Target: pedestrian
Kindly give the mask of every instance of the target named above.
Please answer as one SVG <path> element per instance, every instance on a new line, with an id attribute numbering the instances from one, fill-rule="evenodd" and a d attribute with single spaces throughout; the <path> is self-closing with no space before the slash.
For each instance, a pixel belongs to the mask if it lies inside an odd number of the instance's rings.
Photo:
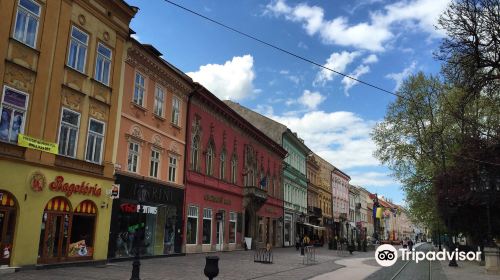
<path id="1" fill-rule="evenodd" d="M 305 246 L 309 246 L 310 240 L 310 239 L 307 234 L 305 234 L 303 240 L 304 247 Z"/>
<path id="2" fill-rule="evenodd" d="M 296 236 L 295 241 L 295 246 L 297 251 L 299 250 L 300 246 L 300 238 L 297 234 Z"/>
<path id="3" fill-rule="evenodd" d="M 413 242 L 410 238 L 410 240 L 408 240 L 408 247 L 409 251 L 412 251 L 413 247 Z"/>
<path id="4" fill-rule="evenodd" d="M 402 242 L 403 249 L 406 249 L 408 246 L 408 238 L 405 238 Z"/>

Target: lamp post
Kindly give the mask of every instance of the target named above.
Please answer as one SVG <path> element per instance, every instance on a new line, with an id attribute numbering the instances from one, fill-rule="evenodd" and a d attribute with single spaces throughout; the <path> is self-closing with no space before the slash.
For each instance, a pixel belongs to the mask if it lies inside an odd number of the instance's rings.
<path id="1" fill-rule="evenodd" d="M 134 257 L 132 273 L 130 280 L 140 280 L 140 250 L 143 244 L 143 240 L 145 235 L 145 225 L 142 224 L 143 216 L 144 209 L 142 204 L 145 202 L 147 191 L 142 184 L 136 187 L 136 192 L 138 204 L 138 223 L 136 231 L 135 229 L 134 244 L 134 253 L 135 253 Z"/>

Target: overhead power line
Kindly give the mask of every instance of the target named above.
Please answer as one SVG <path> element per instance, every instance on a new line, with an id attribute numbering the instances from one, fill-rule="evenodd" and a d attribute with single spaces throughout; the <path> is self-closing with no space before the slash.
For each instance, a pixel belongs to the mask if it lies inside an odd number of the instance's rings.
<path id="1" fill-rule="evenodd" d="M 333 69 L 325 66 L 312 60 L 294 53 L 276 45 L 267 42 L 245 32 L 239 30 L 213 19 L 201 14 L 186 7 L 178 4 L 169 0 L 163 0 L 166 2 L 177 7 L 206 20 L 216 24 L 236 33 L 279 51 L 289 55 L 298 59 L 309 63 L 347 78 L 360 83 L 378 90 L 401 98 L 406 98 L 398 94 L 382 88 L 378 86 L 351 76 Z"/>

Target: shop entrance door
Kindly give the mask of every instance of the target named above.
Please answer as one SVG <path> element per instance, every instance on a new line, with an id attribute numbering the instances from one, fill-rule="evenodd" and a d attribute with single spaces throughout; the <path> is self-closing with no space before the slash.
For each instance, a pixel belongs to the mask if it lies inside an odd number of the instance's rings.
<path id="1" fill-rule="evenodd" d="M 5 191 L 0 191 L 0 265 L 10 265 L 10 259 L 12 255 L 15 223 L 16 213 L 16 204 L 13 196 Z"/>
<path id="2" fill-rule="evenodd" d="M 216 246 L 216 251 L 221 251 L 223 250 L 224 236 L 224 212 L 220 212 L 221 218 L 222 219 L 217 219 L 216 234 L 217 241 Z"/>
<path id="3" fill-rule="evenodd" d="M 41 241 L 42 250 L 40 258 L 42 263 L 50 263 L 62 261 L 66 258 L 67 254 L 70 228 L 70 214 L 52 213 L 45 212 L 44 217 L 46 214 L 46 220 L 43 227 L 42 224 Z"/>

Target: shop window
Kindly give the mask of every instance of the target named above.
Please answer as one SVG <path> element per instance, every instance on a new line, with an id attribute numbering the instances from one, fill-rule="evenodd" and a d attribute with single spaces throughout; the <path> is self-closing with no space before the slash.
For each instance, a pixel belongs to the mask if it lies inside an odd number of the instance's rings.
<path id="1" fill-rule="evenodd" d="M 86 160 L 97 164 L 101 164 L 102 153 L 102 149 L 104 141 L 104 136 L 105 124 L 102 122 L 91 118 L 89 122 L 88 135 L 86 151 Z"/>
<path id="2" fill-rule="evenodd" d="M 0 190 L 0 265 L 9 265 L 13 249 L 13 244 L 15 224 L 16 220 L 16 204 L 14 198 L 10 193 Z"/>
<path id="3" fill-rule="evenodd" d="M 212 223 L 212 209 L 206 208 L 204 209 L 203 210 L 203 238 L 202 240 L 203 244 L 211 244 Z"/>
<path id="4" fill-rule="evenodd" d="M 18 91 L 4 85 L 4 89 L 2 98 L 2 102 L 0 105 L 1 116 L 0 117 L 0 140 L 15 143 L 17 143 L 18 138 L 18 134 L 22 133 L 24 132 L 25 118 L 25 113 L 27 109 L 28 103 L 28 95 L 22 92 Z"/>
<path id="5" fill-rule="evenodd" d="M 165 96 L 164 89 L 161 87 L 157 85 L 155 90 L 154 109 L 154 114 L 158 116 L 163 117 L 164 113 L 163 114 L 164 108 L 164 102 Z"/>
<path id="6" fill-rule="evenodd" d="M 169 165 L 168 176 L 168 180 L 171 182 L 176 182 L 176 178 L 177 162 L 177 158 L 174 156 L 169 156 Z"/>
<path id="7" fill-rule="evenodd" d="M 197 244 L 197 240 L 198 220 L 198 207 L 196 206 L 189 206 L 188 210 L 187 223 L 187 230 L 186 243 L 189 244 Z"/>
<path id="8" fill-rule="evenodd" d="M 72 26 L 71 31 L 71 37 L 68 55 L 67 65 L 72 68 L 80 72 L 84 73 L 85 71 L 86 58 L 88 43 L 89 35 L 81 30 L 75 26 Z"/>
<path id="9" fill-rule="evenodd" d="M 70 110 L 66 108 L 62 108 L 62 113 L 60 126 L 59 141 L 59 154 L 71 157 L 75 157 L 76 153 L 80 120 L 80 113 Z"/>
<path id="10" fill-rule="evenodd" d="M 17 40 L 33 48 L 35 48 L 38 29 L 41 8 L 39 4 L 32 0 L 19 0 L 13 37 Z"/>
<path id="11" fill-rule="evenodd" d="M 92 201 L 87 200 L 80 203 L 75 209 L 72 220 L 72 225 L 70 238 L 70 242 L 68 250 L 68 257 L 89 257 L 93 256 L 94 246 L 94 234 L 97 211 L 97 208 Z"/>
<path id="12" fill-rule="evenodd" d="M 236 237 L 237 219 L 237 214 L 234 212 L 230 212 L 229 223 L 229 243 L 236 243 Z"/>

